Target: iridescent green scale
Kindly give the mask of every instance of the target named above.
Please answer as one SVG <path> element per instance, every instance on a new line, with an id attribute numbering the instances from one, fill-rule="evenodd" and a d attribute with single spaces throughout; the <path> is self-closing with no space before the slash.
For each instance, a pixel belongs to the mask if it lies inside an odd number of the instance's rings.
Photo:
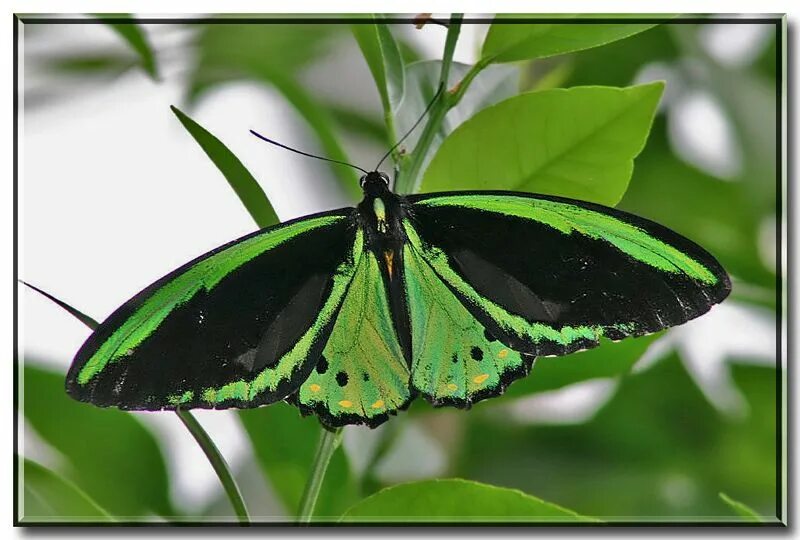
<path id="1" fill-rule="evenodd" d="M 140 410 L 254 407 L 284 400 L 295 403 L 304 414 L 316 414 L 325 425 L 363 424 L 377 426 L 420 394 L 434 404 L 466 408 L 479 400 L 498 395 L 514 380 L 527 374 L 537 355 L 561 355 L 595 346 L 603 336 L 615 339 L 646 334 L 683 323 L 702 314 L 729 295 L 730 279 L 715 259 L 696 244 L 653 222 L 613 209 L 589 203 L 548 196 L 506 192 L 461 192 L 401 197 L 388 190 L 388 177 L 373 171 L 361 179 L 365 198 L 357 207 L 314 215 L 256 232 L 195 259 L 161 279 L 121 306 L 91 335 L 76 356 L 67 377 L 67 392 L 77 399 L 98 405 Z"/>
<path id="2" fill-rule="evenodd" d="M 435 273 L 427 261 L 409 245 L 405 249 L 405 277 L 413 339 L 412 384 L 414 388 L 437 404 L 452 404 L 460 406 L 467 406 L 502 386 L 503 381 L 529 367 L 519 352 L 512 350 L 489 334 L 486 328 L 473 316 L 439 277 Z"/>

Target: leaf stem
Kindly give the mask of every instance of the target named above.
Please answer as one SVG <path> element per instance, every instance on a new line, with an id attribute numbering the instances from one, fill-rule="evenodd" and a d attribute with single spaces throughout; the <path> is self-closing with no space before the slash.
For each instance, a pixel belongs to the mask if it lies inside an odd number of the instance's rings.
<path id="1" fill-rule="evenodd" d="M 453 107 L 459 103 L 472 81 L 480 72 L 492 62 L 492 57 L 484 57 L 479 60 L 465 75 L 461 81 L 455 86 L 450 102 L 450 106 Z"/>
<path id="2" fill-rule="evenodd" d="M 302 496 L 298 513 L 298 523 L 308 523 L 311 521 L 318 496 L 329 464 L 333 454 L 340 444 L 343 436 L 343 428 L 338 428 L 331 430 L 323 428 L 319 444 L 317 448 L 312 467 L 311 473 L 306 483 L 304 491 Z"/>
<path id="3" fill-rule="evenodd" d="M 243 498 L 226 462 L 211 438 L 198 421 L 188 410 L 177 408 L 175 412 L 179 418 L 189 431 L 203 451 L 220 480 L 240 523 L 246 525 L 250 523 L 250 519 Z"/>

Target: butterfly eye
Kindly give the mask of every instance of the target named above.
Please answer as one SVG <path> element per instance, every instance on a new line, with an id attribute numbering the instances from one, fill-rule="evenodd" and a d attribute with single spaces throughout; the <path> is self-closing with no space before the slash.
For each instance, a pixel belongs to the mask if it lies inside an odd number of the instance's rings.
<path id="1" fill-rule="evenodd" d="M 366 180 L 366 175 L 364 176 L 362 176 L 359 181 L 360 187 L 363 188 Z"/>
<path id="2" fill-rule="evenodd" d="M 389 176 L 384 173 L 380 173 L 380 176 L 383 181 L 387 187 L 389 184 Z"/>

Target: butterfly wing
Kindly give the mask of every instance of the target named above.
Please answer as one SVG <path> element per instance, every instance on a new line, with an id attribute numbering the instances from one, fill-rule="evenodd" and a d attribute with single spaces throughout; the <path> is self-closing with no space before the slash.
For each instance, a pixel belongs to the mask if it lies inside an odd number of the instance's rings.
<path id="1" fill-rule="evenodd" d="M 388 415 L 406 407 L 412 398 L 409 386 L 409 371 L 393 320 L 386 286 L 377 259 L 371 251 L 365 249 L 359 260 L 347 293 L 316 369 L 309 376 L 292 399 L 305 414 L 315 412 L 325 424 L 334 427 L 349 424 L 366 424 L 374 427 L 388 419 Z"/>
<path id="2" fill-rule="evenodd" d="M 704 313 L 730 293 L 730 280 L 717 261 L 699 246 L 664 227 L 631 214 L 598 205 L 556 197 L 504 192 L 459 192 L 407 197 L 410 203 L 404 226 L 415 266 L 410 275 L 425 275 L 432 284 L 429 298 L 455 298 L 459 304 L 447 309 L 450 331 L 469 320 L 485 328 L 487 336 L 496 336 L 501 344 L 523 354 L 522 366 L 507 352 L 509 376 L 503 376 L 498 364 L 498 378 L 489 370 L 474 375 L 472 381 L 483 380 L 483 395 L 500 392 L 505 380 L 524 372 L 526 355 L 561 355 L 597 345 L 601 336 L 613 339 L 647 334 L 685 322 Z M 442 376 L 443 364 L 430 355 L 427 361 L 415 355 L 412 376 L 413 385 L 435 400 L 442 397 L 442 385 L 459 386 Z M 413 321 L 415 311 L 428 312 L 432 301 L 414 300 L 413 284 L 406 276 L 412 322 L 412 342 L 416 348 L 425 334 Z M 445 352 L 459 354 L 448 371 L 470 369 L 469 357 L 454 342 Z M 487 343 L 481 343 L 477 325 L 467 341 L 488 356 Z M 481 390 L 467 390 L 459 399 L 468 402 L 481 395 Z M 467 371 L 461 382 L 468 382 L 475 371 Z"/>
<path id="3" fill-rule="evenodd" d="M 464 408 L 483 398 L 498 394 L 513 380 L 527 374 L 533 362 L 533 356 L 523 354 L 508 347 L 487 330 L 485 323 L 474 316 L 462 301 L 432 267 L 413 228 L 407 227 L 410 242 L 404 248 L 404 268 L 403 275 L 407 297 L 412 348 L 412 386 L 436 405 L 453 405 Z"/>
<path id="4" fill-rule="evenodd" d="M 311 371 L 320 354 L 354 272 L 361 251 L 359 235 L 351 210 L 341 210 L 292 221 L 243 237 L 194 260 L 157 281 L 120 307 L 92 334 L 79 351 L 67 375 L 67 392 L 78 400 L 126 409 L 151 410 L 198 407 L 206 408 L 251 407 L 277 401 L 294 392 Z"/>

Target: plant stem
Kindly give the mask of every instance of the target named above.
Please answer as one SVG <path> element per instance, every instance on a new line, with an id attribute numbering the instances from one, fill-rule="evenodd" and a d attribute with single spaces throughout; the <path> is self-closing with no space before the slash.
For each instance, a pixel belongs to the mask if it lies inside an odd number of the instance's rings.
<path id="1" fill-rule="evenodd" d="M 446 86 L 448 82 L 449 73 L 452 62 L 455 49 L 460 32 L 461 22 L 463 18 L 463 14 L 452 14 L 446 37 L 445 46 L 443 54 L 442 65 L 440 76 L 440 85 Z"/>
<path id="2" fill-rule="evenodd" d="M 466 88 L 477 73 L 485 64 L 480 67 L 468 80 L 460 81 L 457 94 L 450 94 L 447 87 L 454 52 L 460 32 L 462 14 L 453 14 L 450 19 L 443 55 L 440 76 L 440 84 L 443 89 L 437 101 L 431 109 L 429 118 L 411 155 L 410 164 L 400 177 L 397 188 L 398 193 L 415 193 L 419 191 L 420 185 L 419 175 L 428 153 L 431 143 L 438 132 L 442 122 L 447 113 L 457 102 L 456 97 L 460 98 Z"/>
<path id="3" fill-rule="evenodd" d="M 472 67 L 457 85 L 453 94 L 452 94 L 450 106 L 453 107 L 459 103 L 472 81 L 483 69 L 491 63 L 492 59 L 487 57 L 481 59 L 475 64 Z"/>
<path id="4" fill-rule="evenodd" d="M 194 438 L 205 454 L 221 482 L 226 493 L 241 524 L 250 524 L 250 519 L 243 498 L 226 462 L 211 438 L 191 413 L 187 410 L 177 408 L 175 412 Z"/>
<path id="5" fill-rule="evenodd" d="M 311 473 L 308 479 L 302 496 L 298 513 L 298 522 L 303 523 L 310 523 L 314 509 L 328 465 L 334 452 L 341 443 L 343 432 L 343 428 L 337 428 L 334 430 L 328 430 L 323 428 L 323 430 L 313 463 Z"/>

